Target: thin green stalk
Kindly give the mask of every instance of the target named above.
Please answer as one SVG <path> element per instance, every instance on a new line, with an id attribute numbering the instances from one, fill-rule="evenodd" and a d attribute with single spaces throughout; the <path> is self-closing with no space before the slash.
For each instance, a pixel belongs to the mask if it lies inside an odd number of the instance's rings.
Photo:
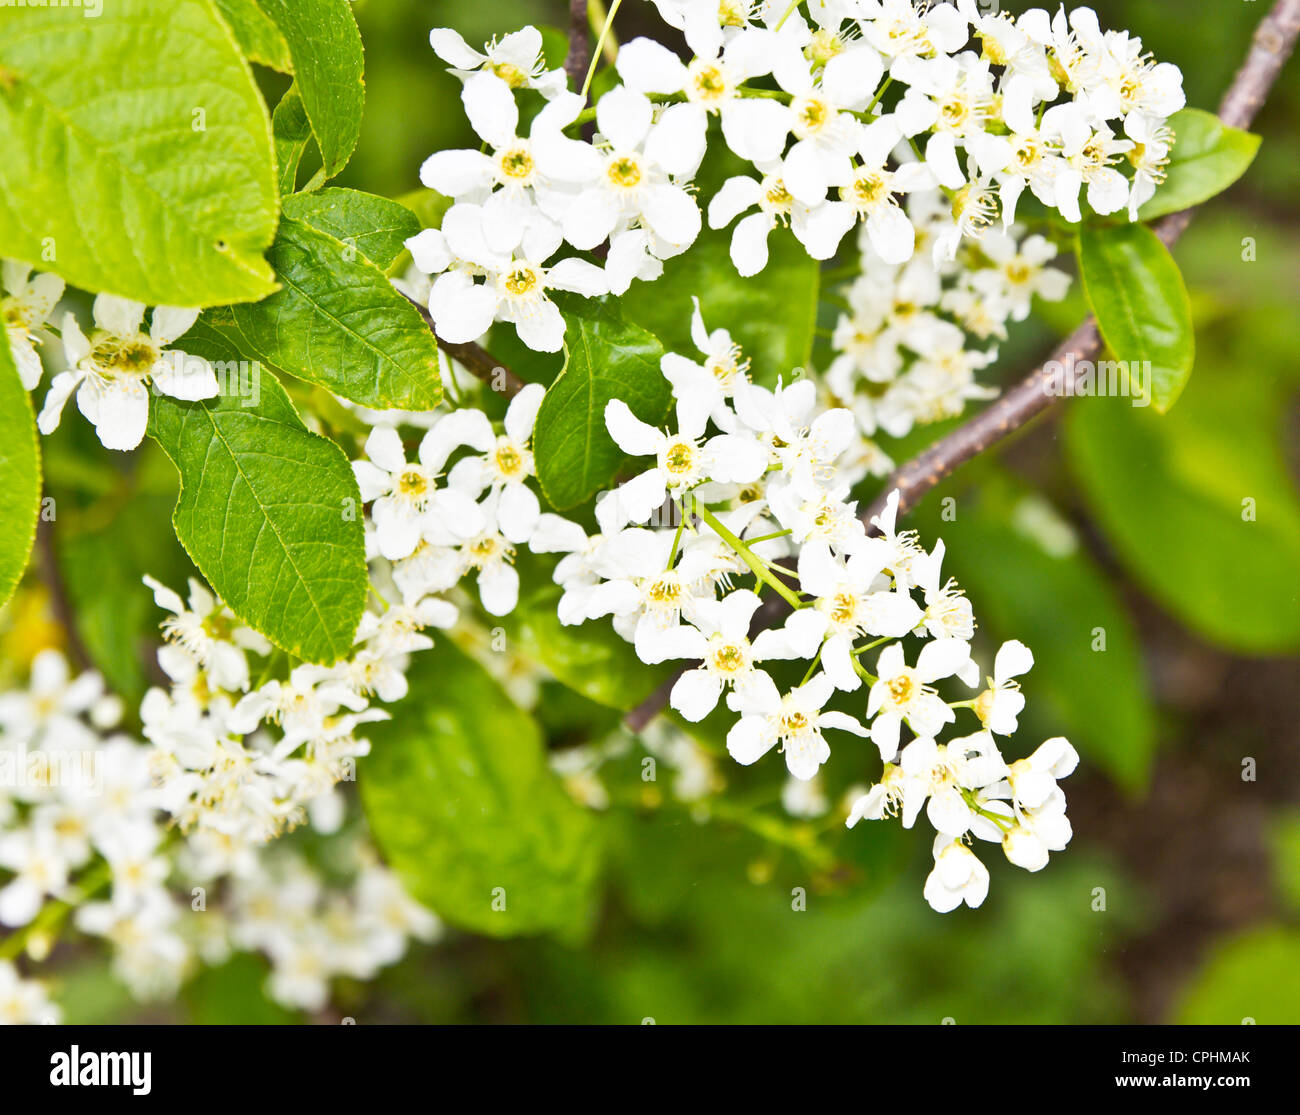
<path id="1" fill-rule="evenodd" d="M 805 606 L 790 589 L 769 573 L 766 563 L 752 551 L 748 545 L 721 523 L 712 511 L 702 505 L 697 505 L 696 513 L 708 526 L 735 550 L 760 582 L 772 588 L 795 609 Z"/>
<path id="2" fill-rule="evenodd" d="M 587 95 L 607 39 L 611 33 L 613 23 L 623 0 L 613 0 L 602 26 L 581 91 L 581 96 L 585 99 Z"/>
<path id="3" fill-rule="evenodd" d="M 783 25 L 799 6 L 802 0 L 792 0 L 780 20 L 776 25 L 775 30 L 779 32 Z"/>

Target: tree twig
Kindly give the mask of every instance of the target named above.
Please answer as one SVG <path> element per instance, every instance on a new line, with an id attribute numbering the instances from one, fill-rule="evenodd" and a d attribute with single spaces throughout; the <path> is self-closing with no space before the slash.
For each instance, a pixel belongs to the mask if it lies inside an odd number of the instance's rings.
<path id="1" fill-rule="evenodd" d="M 570 88 L 576 91 L 581 89 L 590 63 L 590 43 L 589 0 L 569 0 L 570 21 L 569 38 L 569 48 L 564 65 Z"/>
<path id="2" fill-rule="evenodd" d="M 1072 368 L 1080 361 L 1093 359 L 1103 347 L 1095 319 L 1089 317 L 1053 351 L 1045 362 L 974 417 L 894 471 L 875 500 L 861 514 L 865 524 L 881 513 L 892 490 L 900 492 L 900 513 L 914 507 L 924 495 L 963 464 L 1028 423 L 1069 391 L 1059 391 L 1058 368 Z M 1248 128 L 1266 98 L 1300 37 L 1300 0 L 1278 0 L 1256 30 L 1246 58 L 1221 101 L 1218 115 L 1224 123 L 1237 128 Z M 664 708 L 676 677 L 693 664 L 688 664 L 624 717 L 625 727 L 638 733 Z M 1166 246 L 1172 247 L 1190 224 L 1194 208 L 1166 216 L 1154 229 Z M 773 625 L 789 610 L 785 601 L 773 596 L 755 614 L 751 633 Z"/>
<path id="3" fill-rule="evenodd" d="M 477 378 L 488 384 L 493 389 L 511 397 L 523 388 L 524 382 L 507 366 L 475 343 L 450 343 L 438 336 L 431 316 L 426 306 L 406 293 L 407 298 L 417 309 L 436 340 L 440 349 L 461 364 Z"/>

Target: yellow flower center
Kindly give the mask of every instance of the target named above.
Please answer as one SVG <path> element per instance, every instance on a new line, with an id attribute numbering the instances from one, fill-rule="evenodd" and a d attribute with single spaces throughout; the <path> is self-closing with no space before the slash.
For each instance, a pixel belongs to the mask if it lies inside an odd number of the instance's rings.
<path id="1" fill-rule="evenodd" d="M 648 592 L 648 597 L 655 605 L 675 605 L 682 595 L 682 587 L 675 577 L 662 576 L 653 583 Z"/>
<path id="2" fill-rule="evenodd" d="M 503 284 L 506 292 L 513 297 L 521 297 L 533 291 L 539 284 L 539 278 L 537 273 L 533 268 L 525 266 L 517 266 L 504 277 Z"/>
<path id="3" fill-rule="evenodd" d="M 502 177 L 509 180 L 520 182 L 526 181 L 532 176 L 534 168 L 534 161 L 528 148 L 521 145 L 509 149 L 498 158 Z"/>
<path id="4" fill-rule="evenodd" d="M 696 448 L 688 442 L 676 442 L 667 449 L 664 456 L 664 468 L 671 474 L 678 476 L 690 473 L 694 468 L 696 457 Z"/>
<path id="5" fill-rule="evenodd" d="M 799 138 L 806 138 L 816 134 L 824 129 L 832 118 L 833 114 L 829 106 L 823 101 L 817 98 L 805 97 L 797 100 L 793 106 L 796 121 L 795 130 Z"/>
<path id="6" fill-rule="evenodd" d="M 745 664 L 745 654 L 743 648 L 734 644 L 726 644 L 714 650 L 712 657 L 713 665 L 719 672 L 728 673 L 734 673 L 744 668 Z"/>
<path id="7" fill-rule="evenodd" d="M 904 674 L 890 680 L 886 685 L 893 701 L 898 704 L 907 703 L 913 695 L 915 688 L 915 683 L 909 675 Z"/>
<path id="8" fill-rule="evenodd" d="M 617 189 L 633 189 L 639 185 L 643 177 L 641 168 L 637 160 L 629 155 L 615 157 L 609 164 L 607 170 L 607 176 L 609 180 Z"/>
<path id="9" fill-rule="evenodd" d="M 523 70 L 511 63 L 503 62 L 492 62 L 489 66 L 490 71 L 504 81 L 513 89 L 517 89 L 523 87 L 527 84 L 529 75 Z"/>
<path id="10" fill-rule="evenodd" d="M 781 722 L 784 735 L 796 735 L 804 732 L 810 727 L 810 722 L 807 716 L 801 711 L 793 711 L 782 715 Z"/>
<path id="11" fill-rule="evenodd" d="M 417 498 L 422 496 L 426 493 L 428 486 L 428 480 L 422 472 L 414 469 L 408 469 L 401 474 L 398 481 L 398 489 L 401 494 L 409 498 Z"/>
<path id="12" fill-rule="evenodd" d="M 520 452 L 514 446 L 506 444 L 496 450 L 495 459 L 498 470 L 505 476 L 510 477 L 517 475 L 523 470 L 524 461 Z"/>
<path id="13" fill-rule="evenodd" d="M 718 64 L 698 59 L 690 66 L 690 98 L 695 101 L 715 105 L 726 98 L 730 87 L 722 67 Z"/>
<path id="14" fill-rule="evenodd" d="M 92 347 L 90 357 L 92 362 L 105 373 L 138 376 L 147 374 L 158 360 L 158 349 L 148 338 L 142 335 L 125 339 L 110 335 L 102 335 Z"/>
<path id="15" fill-rule="evenodd" d="M 854 179 L 851 188 L 852 194 L 851 199 L 853 204 L 861 210 L 869 210 L 890 198 L 887 178 L 881 172 L 871 172 L 860 175 Z"/>

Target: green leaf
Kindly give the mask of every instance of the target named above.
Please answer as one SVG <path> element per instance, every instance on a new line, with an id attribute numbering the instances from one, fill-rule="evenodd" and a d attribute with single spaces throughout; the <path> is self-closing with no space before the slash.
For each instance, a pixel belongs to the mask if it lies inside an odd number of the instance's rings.
<path id="1" fill-rule="evenodd" d="M 1168 122 L 1177 137 L 1170 156 L 1166 179 L 1153 196 L 1139 211 L 1139 219 L 1145 221 L 1198 205 L 1224 191 L 1242 176 L 1254 160 L 1261 142 L 1260 136 L 1225 125 L 1213 114 L 1197 109 L 1187 108 L 1173 115 Z"/>
<path id="2" fill-rule="evenodd" d="M 359 137 L 364 106 L 364 63 L 362 41 L 348 0 L 257 0 L 264 12 L 275 22 L 288 45 L 297 86 L 323 158 L 325 178 L 333 177 L 348 163 Z"/>
<path id="3" fill-rule="evenodd" d="M 270 968 L 261 957 L 241 952 L 236 953 L 218 966 L 200 968 L 199 972 L 184 988 L 180 997 L 187 1010 L 187 1022 L 192 1025 L 287 1025 L 302 1021 L 298 1014 L 283 1007 L 269 998 L 265 990 Z"/>
<path id="4" fill-rule="evenodd" d="M 1158 741 L 1137 637 L 1123 604 L 1111 586 L 1109 577 L 1085 551 L 1071 528 L 1045 498 L 1005 476 L 986 470 L 977 493 L 960 495 L 955 519 L 941 522 L 937 512 L 941 501 L 931 498 L 922 505 L 927 533 L 943 537 L 948 546 L 944 569 L 967 591 L 990 654 L 1005 640 L 1019 639 L 1031 649 L 1036 664 L 1020 682 L 1028 700 L 1020 732 L 1008 751 L 1009 758 L 1027 754 L 1046 736 L 1065 735 L 1076 745 L 1085 764 L 1099 767 L 1129 792 L 1146 786 Z"/>
<path id="5" fill-rule="evenodd" d="M 225 333 L 242 353 L 270 367 L 324 387 L 339 396 L 376 409 L 432 410 L 442 399 L 435 341 L 415 306 L 392 286 L 380 270 L 352 247 L 300 220 L 285 216 L 269 255 L 283 288 L 262 302 L 225 308 L 204 315 L 209 325 Z"/>
<path id="6" fill-rule="evenodd" d="M 1143 367 L 1141 382 L 1158 412 L 1165 413 L 1179 397 L 1193 368 L 1195 345 L 1189 298 L 1181 274 L 1168 250 L 1148 227 L 1138 224 L 1109 227 L 1084 224 L 1079 233 L 1079 259 L 1085 290 L 1106 344 L 1119 361 L 1128 365 L 1133 382 L 1139 380 L 1134 365 Z"/>
<path id="7" fill-rule="evenodd" d="M 311 136 L 311 129 L 297 85 L 293 84 L 283 95 L 272 116 L 272 126 L 275 158 L 278 169 L 278 188 L 282 199 L 291 196 L 295 191 L 299 167 L 307 143 Z"/>
<path id="8" fill-rule="evenodd" d="M 41 491 L 40 453 L 33 412 L 27 392 L 22 386 L 17 369 L 10 352 L 7 336 L 0 329 L 0 606 L 9 599 L 22 576 L 30 556 L 36 533 Z"/>
<path id="9" fill-rule="evenodd" d="M 89 291 L 106 291 L 152 304 L 207 305 L 257 299 L 274 290 L 273 274 L 261 256 L 276 230 L 277 204 L 268 117 L 247 63 L 240 57 L 233 36 L 207 0 L 176 0 L 163 10 L 150 0 L 114 0 L 93 20 L 76 7 L 0 7 L 0 215 L 0 255 L 37 263 Z"/>
<path id="10" fill-rule="evenodd" d="M 1203 637 L 1235 651 L 1260 655 L 1300 650 L 1300 595 L 1294 590 L 1300 561 L 1300 501 L 1281 445 L 1290 386 L 1264 375 L 1197 376 L 1176 411 L 1162 419 L 1121 399 L 1076 399 L 1066 413 L 1065 435 L 1069 464 L 1088 504 L 1126 568 L 1158 603 Z"/>
<path id="11" fill-rule="evenodd" d="M 1185 990 L 1175 1012 L 1174 1021 L 1182 1025 L 1242 1025 L 1246 1018 L 1260 1025 L 1300 1023 L 1300 930 L 1267 924 L 1216 945 L 1201 971 Z"/>
<path id="12" fill-rule="evenodd" d="M 328 188 L 284 198 L 283 211 L 285 216 L 302 221 L 342 242 L 345 247 L 351 247 L 382 270 L 386 270 L 404 249 L 404 242 L 422 229 L 421 221 L 412 211 L 396 201 L 350 189 Z"/>
<path id="13" fill-rule="evenodd" d="M 360 769 L 359 788 L 371 832 L 381 852 L 414 897 L 457 926 L 498 937 L 555 930 L 571 938 L 580 934 L 587 922 L 601 857 L 595 820 L 570 799 L 548 766 L 541 734 L 534 720 L 518 708 L 484 669 L 443 638 L 435 648 L 412 657 L 411 697 L 395 711 L 394 719 L 367 727 L 373 750 Z"/>
<path id="14" fill-rule="evenodd" d="M 181 490 L 172 519 L 178 538 L 212 587 L 237 614 L 287 652 L 311 662 L 330 663 L 349 652 L 368 589 L 359 493 L 348 461 L 337 445 L 306 430 L 280 385 L 268 374 L 255 377 L 260 396 L 256 401 L 227 394 L 209 402 L 183 403 L 158 394 L 152 401 L 150 431 L 180 472 Z"/>
<path id="15" fill-rule="evenodd" d="M 293 68 L 287 44 L 276 26 L 258 6 L 256 0 L 214 0 L 215 4 L 232 31 L 244 55 L 250 60 L 283 73 L 290 73 Z"/>
<path id="16" fill-rule="evenodd" d="M 566 321 L 566 364 L 550 386 L 540 407 L 534 433 L 534 449 L 539 483 L 552 506 L 561 511 L 585 502 L 597 491 L 608 486 L 626 458 L 607 432 L 604 417 L 605 406 L 614 397 L 623 400 L 638 418 L 657 426 L 666 418 L 671 402 L 671 388 L 659 369 L 664 349 L 658 339 L 641 327 L 623 319 L 612 300 L 559 299 Z"/>
<path id="17" fill-rule="evenodd" d="M 692 296 L 698 297 L 704 322 L 710 331 L 725 327 L 750 361 L 750 374 L 756 382 L 771 386 L 781 377 L 788 385 L 795 370 L 810 368 L 818 308 L 820 269 L 787 228 L 776 228 L 769 237 L 769 263 L 758 275 L 742 279 L 730 257 L 731 227 L 711 231 L 706 224 L 703 232 L 686 252 L 665 262 L 662 279 L 651 283 L 635 281 L 620 301 L 623 315 L 648 329 L 662 341 L 666 351 L 687 355 L 697 353 L 689 331 L 693 311 Z M 706 167 L 699 178 L 698 200 L 704 210 L 727 176 L 746 173 L 746 166 L 730 156 Z"/>

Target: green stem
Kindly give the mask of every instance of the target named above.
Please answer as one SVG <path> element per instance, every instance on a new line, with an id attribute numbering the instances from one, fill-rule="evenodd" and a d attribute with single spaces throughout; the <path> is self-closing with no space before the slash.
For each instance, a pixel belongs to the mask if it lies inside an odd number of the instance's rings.
<path id="1" fill-rule="evenodd" d="M 581 91 L 581 94 L 585 101 L 606 41 L 610 34 L 614 20 L 621 5 L 622 0 L 613 0 L 602 26 Z"/>
<path id="2" fill-rule="evenodd" d="M 712 511 L 702 505 L 697 505 L 696 514 L 717 534 L 735 550 L 760 582 L 772 588 L 795 609 L 805 606 L 792 591 L 768 572 L 767 564 L 759 557 L 753 553 L 749 546 L 721 523 Z"/>
<path id="3" fill-rule="evenodd" d="M 799 6 L 801 0 L 792 0 L 776 26 L 774 30 L 779 31 L 787 20 Z"/>
<path id="4" fill-rule="evenodd" d="M 865 115 L 870 116 L 878 105 L 886 92 L 894 82 L 892 76 L 886 76 L 886 77 L 873 99 L 864 111 Z"/>
<path id="5" fill-rule="evenodd" d="M 667 570 L 671 570 L 674 566 L 686 520 L 686 516 L 678 502 L 674 499 L 673 506 L 677 509 L 679 516 L 679 523 L 674 538 L 673 544 L 667 564 Z"/>

